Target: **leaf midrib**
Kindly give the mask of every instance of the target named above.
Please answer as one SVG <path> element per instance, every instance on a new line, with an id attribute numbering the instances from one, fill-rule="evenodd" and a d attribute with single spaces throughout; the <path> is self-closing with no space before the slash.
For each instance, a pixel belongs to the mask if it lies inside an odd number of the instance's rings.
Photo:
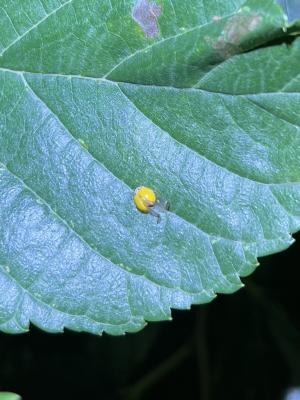
<path id="1" fill-rule="evenodd" d="M 255 93 L 251 92 L 247 93 L 232 93 L 224 91 L 210 90 L 212 89 L 197 88 L 189 86 L 178 86 L 167 85 L 151 84 L 123 81 L 112 80 L 90 76 L 79 75 L 73 74 L 51 73 L 40 72 L 23 70 L 16 70 L 9 68 L 0 67 L 0 72 L 6 73 L 11 73 L 22 76 L 26 75 L 40 76 L 48 78 L 54 77 L 68 79 L 74 79 L 89 80 L 98 82 L 102 82 L 110 84 L 126 84 L 139 86 L 143 87 L 147 87 L 176 90 L 189 90 L 197 92 L 201 92 L 209 94 L 217 94 L 228 97 L 236 97 L 259 96 L 274 96 L 278 95 L 293 96 L 300 96 L 300 92 L 292 92 L 290 91 L 286 92 L 282 91 L 282 88 L 276 91 L 272 91 Z M 292 78 L 292 80 L 296 79 L 300 74 L 300 72 L 297 76 Z"/>
<path id="2" fill-rule="evenodd" d="M 207 158 L 207 156 L 197 151 L 174 138 L 171 134 L 161 127 L 159 126 L 142 111 L 136 105 L 124 92 L 119 85 L 125 84 L 142 86 L 156 88 L 170 89 L 175 91 L 180 90 L 187 90 L 196 91 L 209 94 L 216 94 L 225 97 L 240 97 L 250 102 L 264 111 L 289 124 L 298 129 L 300 128 L 300 127 L 296 125 L 288 120 L 271 113 L 269 110 L 264 108 L 250 99 L 252 97 L 257 96 L 280 95 L 295 95 L 300 96 L 300 94 L 296 92 L 275 92 L 240 94 L 230 94 L 219 92 L 215 92 L 206 90 L 187 87 L 188 88 L 180 88 L 169 86 L 143 85 L 135 83 L 114 81 L 101 78 L 86 77 L 78 75 L 69 75 L 53 74 L 35 73 L 31 72 L 6 69 L 0 67 L 0 71 L 15 74 L 20 76 L 23 81 L 25 79 L 25 75 L 29 75 L 47 77 L 55 77 L 67 79 L 74 79 L 91 80 L 102 83 L 102 82 L 117 86 L 126 99 L 133 104 L 136 109 L 141 113 L 154 125 L 163 131 L 175 141 L 189 150 L 193 152 L 198 156 L 226 171 L 226 172 L 248 181 L 253 182 L 256 184 L 268 186 L 275 186 L 300 183 L 299 181 L 269 182 L 264 182 L 242 175 L 235 171 L 230 170 L 224 166 L 211 159 Z M 57 117 L 47 104 L 46 106 L 51 112 L 56 117 Z M 101 163 L 102 166 L 110 173 L 112 172 L 109 170 Z M 34 93 L 36 97 L 38 97 L 41 102 L 42 100 Z M 61 121 L 59 122 L 67 129 Z M 28 85 L 27 80 L 25 85 Z M 33 90 L 30 86 L 30 90 L 33 91 Z M 121 180 L 121 182 L 125 182 Z"/>
<path id="3" fill-rule="evenodd" d="M 223 166 L 219 164 L 214 160 L 209 159 L 205 155 L 198 152 L 192 148 L 174 138 L 171 134 L 161 127 L 151 119 L 141 110 L 137 106 L 123 91 L 120 86 L 123 82 L 108 81 L 104 81 L 105 82 L 117 86 L 122 94 L 137 110 L 140 113 L 151 122 L 151 124 L 157 127 L 171 138 L 180 145 L 186 148 L 190 151 L 194 153 L 199 157 L 200 157 L 224 170 L 228 173 L 248 181 L 253 182 L 256 184 L 265 186 L 293 184 L 298 182 L 263 182 L 241 175 L 234 171 L 232 171 Z M 20 73 L 23 81 L 25 81 L 25 85 L 29 87 L 30 90 L 38 100 L 44 104 L 59 121 L 64 128 L 69 132 L 69 130 L 57 116 L 54 112 L 37 94 L 30 85 L 23 74 L 24 73 Z M 87 150 L 86 150 L 93 158 L 95 160 L 101 164 L 109 173 L 112 173 L 101 161 L 97 159 Z M 125 181 L 114 175 L 119 181 L 127 186 L 131 190 L 135 190 L 125 183 Z M 70 135 L 76 140 L 77 140 L 74 135 Z M 181 90 L 177 88 L 173 88 L 173 90 Z M 240 96 L 243 97 L 247 100 L 247 96 Z M 230 95 L 233 97 L 235 95 Z"/>

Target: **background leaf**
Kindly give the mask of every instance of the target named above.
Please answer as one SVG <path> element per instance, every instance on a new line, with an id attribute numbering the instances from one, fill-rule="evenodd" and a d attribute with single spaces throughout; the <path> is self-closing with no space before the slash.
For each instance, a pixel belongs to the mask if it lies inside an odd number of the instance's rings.
<path id="1" fill-rule="evenodd" d="M 298 108 L 299 100 L 299 39 L 289 45 L 261 46 L 274 39 L 281 39 L 287 23 L 281 7 L 273 1 L 236 1 L 207 3 L 199 0 L 157 3 L 154 11 L 147 1 L 88 1 L 71 0 L 60 2 L 2 2 L 1 24 L 4 28 L 0 54 L 1 109 L 0 130 L 0 329 L 6 332 L 24 332 L 30 322 L 51 332 L 69 329 L 116 334 L 140 329 L 146 322 L 170 318 L 170 308 L 189 308 L 191 304 L 210 301 L 218 293 L 231 293 L 242 286 L 239 277 L 249 275 L 257 265 L 257 258 L 287 248 L 292 242 L 291 234 L 300 228 L 300 203 L 299 178 L 300 145 Z M 149 215 L 139 214 L 132 202 L 133 189 L 141 184 L 152 186 L 160 196 L 171 202 L 171 212 L 164 213 L 160 225 Z"/>
<path id="2" fill-rule="evenodd" d="M 17 395 L 17 394 L 6 392 L 0 392 L 0 400 L 21 400 L 20 396 Z"/>
<path id="3" fill-rule="evenodd" d="M 291 22 L 297 19 L 300 19 L 300 12 L 299 1 L 297 0 L 278 0 L 278 3 L 281 4 L 287 16 L 288 16 L 288 20 Z"/>

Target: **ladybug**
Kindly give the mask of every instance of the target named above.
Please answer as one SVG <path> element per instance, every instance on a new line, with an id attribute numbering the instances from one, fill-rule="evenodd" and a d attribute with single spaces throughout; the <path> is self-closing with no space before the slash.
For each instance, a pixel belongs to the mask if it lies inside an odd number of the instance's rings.
<path id="1" fill-rule="evenodd" d="M 168 201 L 163 201 L 159 198 L 157 196 L 153 189 L 145 186 L 140 186 L 135 189 L 133 199 L 135 205 L 138 210 L 144 213 L 148 213 L 152 215 L 157 218 L 157 223 L 161 222 L 161 217 L 159 211 L 158 213 L 157 208 L 169 210 L 170 206 Z"/>

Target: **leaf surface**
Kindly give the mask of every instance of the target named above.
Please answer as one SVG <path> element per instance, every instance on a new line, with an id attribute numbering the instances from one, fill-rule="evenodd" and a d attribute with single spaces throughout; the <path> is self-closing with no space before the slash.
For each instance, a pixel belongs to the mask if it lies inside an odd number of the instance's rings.
<path id="1" fill-rule="evenodd" d="M 0 1 L 0 23 L 3 28 L 0 46 L 0 330 L 17 334 L 27 330 L 30 321 L 45 330 L 55 332 L 68 328 L 79 331 L 118 334 L 140 330 L 146 322 L 170 318 L 170 308 L 187 309 L 192 304 L 211 301 L 217 293 L 231 293 L 243 286 L 239 278 L 251 274 L 257 265 L 257 258 L 287 248 L 293 241 L 291 235 L 300 228 L 300 138 L 299 133 L 300 41 L 296 38 L 292 45 L 261 46 L 283 35 L 288 22 L 282 8 L 273 1 L 219 1 L 179 0 L 155 2 L 74 0 L 64 1 Z M 171 212 L 162 212 L 162 221 L 158 225 L 154 217 L 137 212 L 132 200 L 133 190 L 140 184 L 153 187 L 160 197 L 171 202 Z"/>

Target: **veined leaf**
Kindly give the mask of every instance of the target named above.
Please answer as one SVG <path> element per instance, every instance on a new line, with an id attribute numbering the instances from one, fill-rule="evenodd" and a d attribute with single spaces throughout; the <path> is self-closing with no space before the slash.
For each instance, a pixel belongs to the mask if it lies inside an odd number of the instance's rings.
<path id="1" fill-rule="evenodd" d="M 68 328 L 79 331 L 118 334 L 141 329 L 146 322 L 170 318 L 170 308 L 187 309 L 192 304 L 211 301 L 217 293 L 232 293 L 242 286 L 240 278 L 251 273 L 257 265 L 257 258 L 287 248 L 293 241 L 291 234 L 300 228 L 300 138 L 299 134 L 300 40 L 296 38 L 292 45 L 266 46 L 269 41 L 283 36 L 288 22 L 282 9 L 275 1 L 207 0 L 139 1 L 119 0 L 43 0 L 0 0 L 0 89 L 0 330 L 12 333 L 27 331 L 30 321 L 45 330 L 55 332 Z M 136 210 L 132 200 L 133 190 L 140 185 L 150 186 L 171 204 L 171 211 L 162 213 L 161 222 Z"/>

